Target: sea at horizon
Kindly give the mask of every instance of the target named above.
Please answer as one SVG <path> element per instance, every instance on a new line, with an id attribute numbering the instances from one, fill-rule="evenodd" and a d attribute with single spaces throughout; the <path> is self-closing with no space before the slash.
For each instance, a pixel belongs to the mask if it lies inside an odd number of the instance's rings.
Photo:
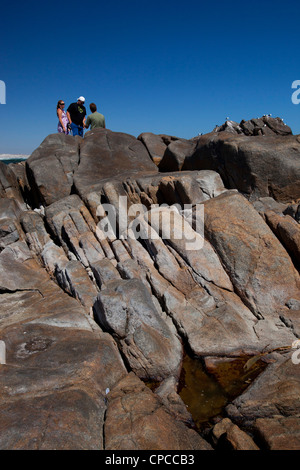
<path id="1" fill-rule="evenodd" d="M 20 154 L 0 154 L 0 161 L 1 161 L 6 164 L 15 163 L 21 162 L 26 160 L 29 156 L 30 155 Z"/>

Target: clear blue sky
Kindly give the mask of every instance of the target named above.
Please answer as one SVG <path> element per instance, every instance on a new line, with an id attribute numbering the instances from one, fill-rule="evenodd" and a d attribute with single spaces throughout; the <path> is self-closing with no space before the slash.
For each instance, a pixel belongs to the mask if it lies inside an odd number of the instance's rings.
<path id="1" fill-rule="evenodd" d="M 291 100 L 293 80 L 300 80 L 299 53 L 299 2 L 274 0 L 257 2 L 229 1 L 178 1 L 134 0 L 41 2 L 29 1 L 2 2 L 0 9 L 1 22 L 0 35 L 1 42 L 0 77 L 6 84 L 6 105 L 0 104 L 0 153 L 31 153 L 48 134 L 55 133 L 57 129 L 56 104 L 59 99 L 64 99 L 67 105 L 77 100 L 80 95 L 85 96 L 88 111 L 89 103 L 94 102 L 105 116 L 108 129 L 138 136 L 142 132 L 164 133 L 186 138 L 191 138 L 202 132 L 209 132 L 218 124 L 222 124 L 227 116 L 238 122 L 265 114 L 282 117 L 296 135 L 300 133 L 300 105 L 294 105 Z"/>

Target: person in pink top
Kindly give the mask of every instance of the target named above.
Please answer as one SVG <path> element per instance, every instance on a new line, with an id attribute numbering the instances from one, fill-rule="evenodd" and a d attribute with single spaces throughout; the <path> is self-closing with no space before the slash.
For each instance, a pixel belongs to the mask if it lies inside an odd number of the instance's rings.
<path id="1" fill-rule="evenodd" d="M 65 104 L 63 100 L 59 100 L 57 104 L 57 116 L 59 120 L 58 127 L 57 129 L 59 133 L 63 133 L 67 135 L 70 133 L 68 126 L 69 122 L 66 111 L 64 110 Z"/>

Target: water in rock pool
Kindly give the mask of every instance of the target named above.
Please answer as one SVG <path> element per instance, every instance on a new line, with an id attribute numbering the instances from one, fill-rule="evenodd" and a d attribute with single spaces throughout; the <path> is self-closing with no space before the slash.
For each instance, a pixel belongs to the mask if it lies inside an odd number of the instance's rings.
<path id="1" fill-rule="evenodd" d="M 214 358 L 208 368 L 211 373 L 207 372 L 201 359 L 192 357 L 186 354 L 184 358 L 179 384 L 178 393 L 186 405 L 193 418 L 196 428 L 200 429 L 208 424 L 212 418 L 222 414 L 225 407 L 229 402 L 242 393 L 266 366 L 266 362 L 258 361 L 246 372 L 244 366 L 250 357 L 230 358 Z"/>

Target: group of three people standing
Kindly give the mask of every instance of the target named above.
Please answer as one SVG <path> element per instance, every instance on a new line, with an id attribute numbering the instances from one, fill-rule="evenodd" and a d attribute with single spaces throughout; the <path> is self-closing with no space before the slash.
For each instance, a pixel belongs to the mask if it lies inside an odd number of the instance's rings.
<path id="1" fill-rule="evenodd" d="M 59 133 L 70 134 L 71 131 L 73 136 L 78 135 L 83 137 L 83 130 L 89 128 L 93 129 L 98 127 L 105 128 L 105 120 L 104 116 L 97 111 L 97 107 L 94 102 L 90 104 L 90 109 L 92 114 L 86 118 L 86 109 L 84 105 L 86 99 L 81 95 L 77 100 L 77 102 L 71 103 L 66 112 L 65 109 L 65 103 L 63 100 L 59 100 L 57 104 L 57 114 L 59 121 L 57 129 Z"/>

